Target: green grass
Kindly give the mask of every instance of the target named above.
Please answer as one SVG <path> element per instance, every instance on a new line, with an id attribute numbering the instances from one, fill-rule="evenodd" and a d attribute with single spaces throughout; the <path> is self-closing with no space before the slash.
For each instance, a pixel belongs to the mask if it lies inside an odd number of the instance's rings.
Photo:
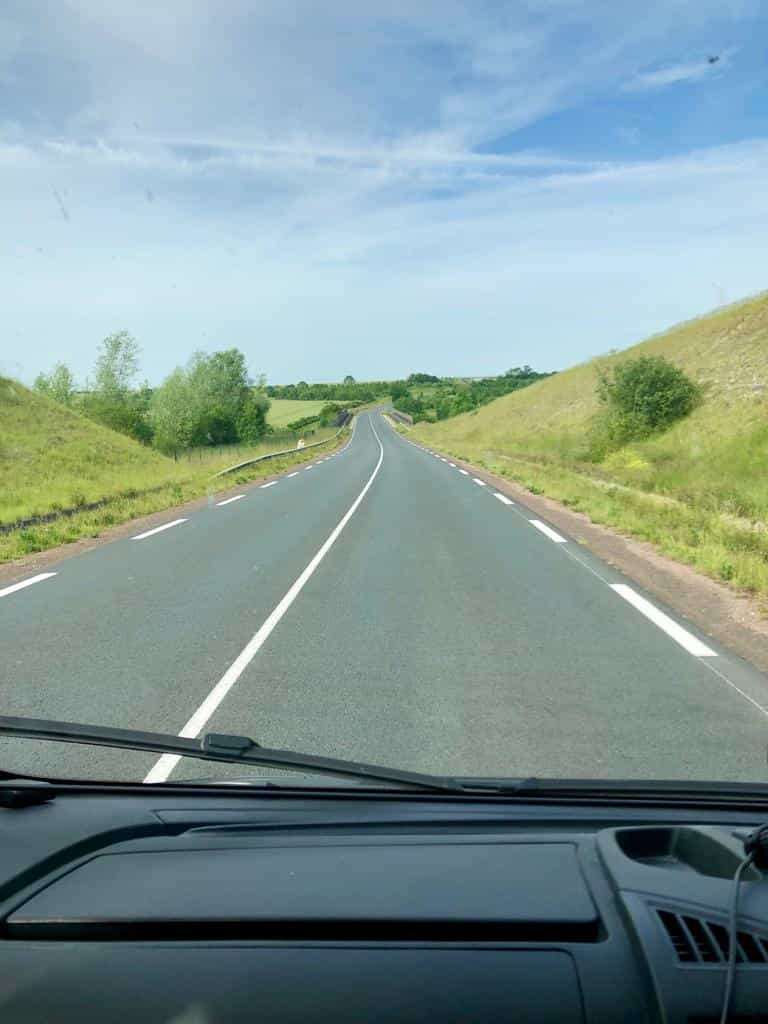
<path id="1" fill-rule="evenodd" d="M 263 443 L 234 451 L 217 449 L 174 461 L 119 434 L 98 425 L 11 380 L 0 378 L 0 523 L 9 523 L 108 499 L 105 507 L 0 536 L 0 562 L 83 537 L 97 535 L 111 525 L 206 494 L 211 488 L 212 473 L 246 459 L 287 447 L 285 438 L 266 439 Z M 222 479 L 215 486 L 219 489 L 274 473 L 307 456 L 299 454 L 273 460 Z M 331 428 L 318 429 L 310 440 L 323 440 L 336 432 Z"/>
<path id="2" fill-rule="evenodd" d="M 310 416 L 318 415 L 327 402 L 320 400 L 299 400 L 271 399 L 266 421 L 276 429 L 283 428 L 292 422 Z"/>
<path id="3" fill-rule="evenodd" d="M 586 513 L 593 520 L 654 543 L 659 549 L 709 575 L 765 597 L 768 591 L 768 295 L 763 295 L 677 327 L 620 353 L 580 365 L 459 417 L 433 424 L 418 424 L 413 433 L 435 447 L 484 466 Z M 699 409 L 664 433 L 621 449 L 597 466 L 585 460 L 585 435 L 597 405 L 595 393 L 596 365 L 642 354 L 661 354 L 684 369 L 703 386 L 705 398 Z"/>

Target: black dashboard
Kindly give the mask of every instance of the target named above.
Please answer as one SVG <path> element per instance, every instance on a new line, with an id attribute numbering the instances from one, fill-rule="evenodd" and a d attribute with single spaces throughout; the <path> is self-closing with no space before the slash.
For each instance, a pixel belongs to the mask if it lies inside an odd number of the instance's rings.
<path id="1" fill-rule="evenodd" d="M 350 794 L 325 796 L 156 790 L 62 794 L 40 806 L 0 809 L 0 1019 L 9 1022 L 96 1020 L 105 1022 L 354 1021 L 702 1022 L 719 1020 L 728 943 L 727 922 L 733 875 L 743 856 L 742 838 L 763 816 L 748 813 L 524 804 L 519 802 Z M 768 881 L 753 865 L 745 873 L 740 896 L 738 971 L 730 1021 L 768 1021 Z"/>

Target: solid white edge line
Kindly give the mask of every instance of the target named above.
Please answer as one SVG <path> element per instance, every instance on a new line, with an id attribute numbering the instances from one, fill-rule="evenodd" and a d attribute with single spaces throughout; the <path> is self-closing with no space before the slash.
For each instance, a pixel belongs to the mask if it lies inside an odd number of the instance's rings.
<path id="1" fill-rule="evenodd" d="M 244 493 L 237 495 L 216 503 L 216 506 L 219 507 L 224 506 L 241 499 L 245 497 Z"/>
<path id="2" fill-rule="evenodd" d="M 384 458 L 384 449 L 372 423 L 369 423 L 380 449 L 379 459 L 370 477 L 355 500 L 320 548 L 299 576 L 188 721 L 178 736 L 192 738 L 198 735 L 276 627 L 320 564 L 360 505 L 377 476 Z M 143 781 L 147 783 L 165 782 L 180 759 L 180 755 L 162 754 Z"/>
<path id="3" fill-rule="evenodd" d="M 473 478 L 473 482 L 474 482 L 480 486 L 484 487 L 487 486 L 486 483 L 478 478 Z"/>
<path id="4" fill-rule="evenodd" d="M 141 540 L 149 537 L 187 521 L 187 518 L 180 518 L 144 532 L 131 538 L 134 540 Z"/>
<path id="5" fill-rule="evenodd" d="M 515 503 L 505 495 L 498 492 L 494 492 L 494 497 L 506 505 L 512 505 Z"/>
<path id="6" fill-rule="evenodd" d="M 716 657 L 717 653 L 626 584 L 609 584 L 610 588 L 667 634 L 690 653 L 697 657 Z"/>
<path id="7" fill-rule="evenodd" d="M 6 596 L 49 578 L 56 576 L 56 572 L 49 572 L 45 573 L 41 573 L 29 578 L 8 586 L 0 590 L 0 597 Z"/>
<path id="8" fill-rule="evenodd" d="M 274 480 L 261 485 L 259 489 L 265 489 L 270 487 L 276 485 L 278 481 Z"/>
<path id="9" fill-rule="evenodd" d="M 551 528 L 541 521 L 532 519 L 528 521 L 551 540 L 556 543 L 567 543 L 567 540 Z"/>

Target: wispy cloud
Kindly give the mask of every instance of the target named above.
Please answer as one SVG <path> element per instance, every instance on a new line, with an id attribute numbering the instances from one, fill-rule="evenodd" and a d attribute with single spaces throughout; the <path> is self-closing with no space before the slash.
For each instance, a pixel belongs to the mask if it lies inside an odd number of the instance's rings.
<path id="1" fill-rule="evenodd" d="M 28 378 L 63 356 L 84 377 L 99 337 L 122 325 L 134 331 L 145 349 L 144 371 L 155 381 L 197 346 L 238 343 L 273 380 L 347 373 L 385 375 L 421 368 L 478 373 L 528 361 L 533 347 L 541 366 L 561 366 L 708 306 L 714 280 L 732 295 L 763 286 L 761 248 L 768 226 L 759 198 L 768 169 L 768 141 L 718 146 L 721 125 L 707 123 L 706 146 L 646 147 L 649 119 L 635 118 L 633 147 L 609 150 L 626 111 L 646 102 L 621 90 L 629 68 L 644 68 L 625 87 L 641 94 L 708 73 L 703 62 L 679 63 L 675 54 L 706 52 L 702 22 L 750 26 L 757 0 L 738 0 L 724 16 L 722 0 L 697 0 L 696 6 L 648 0 L 640 13 L 631 0 L 588 8 L 578 0 L 530 0 L 514 4 L 460 0 L 388 0 L 387 5 L 331 0 L 320 8 L 311 0 L 230 0 L 224 18 L 214 0 L 171 0 L 151 10 L 117 0 L 68 0 L 50 20 L 45 0 L 26 0 L 0 9 L 0 79 L 6 120 L 0 122 L 0 278 L 7 283 L 1 368 Z M 570 110 L 576 127 L 562 127 Z"/>
<path id="2" fill-rule="evenodd" d="M 698 82 L 723 70 L 727 65 L 731 53 L 725 53 L 721 55 L 716 54 L 700 60 L 674 64 L 638 73 L 623 86 L 624 90 L 634 92 L 659 89 L 685 82 Z"/>

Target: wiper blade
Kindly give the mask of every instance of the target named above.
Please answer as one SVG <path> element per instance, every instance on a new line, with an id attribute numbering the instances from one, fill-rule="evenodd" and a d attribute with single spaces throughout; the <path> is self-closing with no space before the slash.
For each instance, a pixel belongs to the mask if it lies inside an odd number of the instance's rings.
<path id="1" fill-rule="evenodd" d="M 208 733 L 197 739 L 144 731 L 22 717 L 0 716 L 0 735 L 172 754 L 204 760 L 232 763 L 244 763 L 277 768 L 389 783 L 420 789 L 465 792 L 468 787 L 457 779 L 397 769 L 347 760 L 264 747 L 248 737 L 225 734 Z"/>

